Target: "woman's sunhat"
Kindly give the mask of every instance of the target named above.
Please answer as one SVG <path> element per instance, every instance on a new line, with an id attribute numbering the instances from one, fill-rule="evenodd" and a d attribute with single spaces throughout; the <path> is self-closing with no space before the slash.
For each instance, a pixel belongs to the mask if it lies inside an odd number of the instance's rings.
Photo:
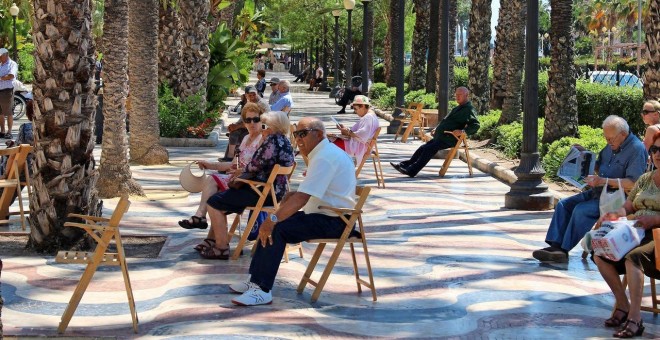
<path id="1" fill-rule="evenodd" d="M 197 193 L 202 191 L 204 185 L 204 181 L 206 177 L 206 171 L 205 169 L 201 176 L 196 176 L 192 173 L 191 166 L 197 163 L 193 162 L 185 166 L 182 170 L 179 176 L 180 183 L 183 189 L 189 192 L 193 193 Z"/>
<path id="2" fill-rule="evenodd" d="M 369 98 L 363 95 L 356 95 L 351 105 L 363 105 L 370 106 L 370 103 Z"/>

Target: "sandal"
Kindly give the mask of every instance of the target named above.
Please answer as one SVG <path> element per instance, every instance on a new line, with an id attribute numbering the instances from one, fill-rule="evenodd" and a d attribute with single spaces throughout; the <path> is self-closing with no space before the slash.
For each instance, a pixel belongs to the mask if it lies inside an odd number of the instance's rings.
<path id="1" fill-rule="evenodd" d="M 194 249 L 195 250 L 199 252 L 203 251 L 205 249 L 210 247 L 214 247 L 215 243 L 215 241 L 214 239 L 206 238 L 208 239 L 204 239 L 203 242 L 195 246 Z"/>
<path id="2" fill-rule="evenodd" d="M 199 255 L 203 258 L 207 259 L 228 260 L 230 256 L 230 248 L 221 249 L 214 247 L 208 247 L 201 251 Z"/>
<path id="3" fill-rule="evenodd" d="M 630 338 L 640 336 L 642 335 L 645 328 L 643 325 L 643 319 L 638 322 L 628 319 L 621 330 L 613 334 L 614 337 L 621 338 Z M 637 328 L 635 332 L 629 327 L 634 324 Z"/>
<path id="4" fill-rule="evenodd" d="M 604 325 L 607 327 L 618 327 L 627 321 L 628 313 L 628 312 L 618 308 L 617 307 L 613 313 L 612 312 L 612 317 L 604 321 Z M 616 316 L 618 312 L 621 317 L 616 317 Z"/>
<path id="5" fill-rule="evenodd" d="M 196 216 L 192 216 L 190 219 L 182 220 L 177 223 L 183 228 L 186 229 L 206 229 L 208 228 L 208 224 L 206 218 Z"/>

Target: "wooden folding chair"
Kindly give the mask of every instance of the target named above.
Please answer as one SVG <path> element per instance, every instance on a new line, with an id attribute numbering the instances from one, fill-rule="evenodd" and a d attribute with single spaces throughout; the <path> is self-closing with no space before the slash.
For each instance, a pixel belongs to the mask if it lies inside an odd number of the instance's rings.
<path id="1" fill-rule="evenodd" d="M 401 142 L 406 142 L 409 135 L 414 132 L 414 128 L 418 127 L 421 132 L 420 134 L 423 138 L 423 132 L 424 124 L 422 116 L 423 103 L 416 103 L 414 102 L 409 104 L 408 108 L 400 108 L 405 116 L 394 118 L 394 120 L 400 121 L 400 123 L 394 138 L 395 142 L 405 124 L 406 127 L 403 134 L 401 138 Z M 414 133 L 412 137 L 415 137 Z"/>
<path id="2" fill-rule="evenodd" d="M 379 126 L 374 133 L 367 146 L 367 149 L 356 169 L 355 175 L 357 179 L 365 163 L 367 158 L 371 159 L 374 166 L 374 170 L 377 182 L 377 186 L 380 188 L 382 183 L 382 187 L 385 188 L 384 178 L 381 165 L 379 153 L 377 147 L 377 141 L 381 128 Z"/>
<path id="3" fill-rule="evenodd" d="M 66 222 L 64 227 L 76 227 L 84 230 L 98 243 L 93 253 L 77 251 L 59 251 L 55 259 L 57 263 L 86 263 L 87 266 L 62 316 L 57 332 L 61 334 L 65 331 L 98 266 L 103 265 L 120 266 L 123 277 L 133 324 L 134 333 L 138 333 L 138 318 L 123 247 L 119 228 L 119 224 L 123 216 L 128 210 L 130 203 L 127 196 L 123 196 L 119 201 L 111 217 L 107 218 L 69 213 L 68 218 L 78 218 L 84 220 L 84 223 Z M 117 253 L 107 253 L 106 250 L 113 239 L 116 243 Z"/>
<path id="4" fill-rule="evenodd" d="M 4 156 L 8 156 L 5 172 L 0 180 L 0 188 L 4 188 L 0 199 L 0 216 L 7 216 L 7 219 L 0 220 L 0 224 L 9 222 L 8 217 L 11 215 L 20 215 L 22 230 L 26 230 L 25 215 L 29 210 L 24 209 L 21 186 L 27 186 L 28 190 L 28 196 L 32 193 L 29 181 L 29 174 L 26 162 L 28 156 L 34 147 L 28 144 L 23 144 L 19 146 L 0 150 L 0 157 Z M 19 205 L 19 212 L 9 212 L 9 208 L 12 202 L 12 198 L 16 192 Z M 19 178 L 22 172 L 24 175 L 24 179 Z"/>
<path id="5" fill-rule="evenodd" d="M 259 198 L 255 206 L 247 207 L 244 209 L 252 212 L 249 218 L 246 226 L 232 255 L 231 259 L 235 260 L 239 257 L 242 250 L 247 243 L 247 239 L 253 227 L 260 212 L 264 211 L 270 213 L 276 211 L 279 206 L 279 202 L 276 197 L 273 185 L 275 180 L 278 175 L 290 176 L 293 172 L 295 168 L 295 162 L 294 165 L 289 167 L 283 167 L 278 164 L 276 164 L 271 172 L 269 177 L 266 182 L 261 182 L 243 179 L 235 179 L 249 185 L 254 192 L 258 194 Z M 237 234 L 237 230 L 241 219 L 242 214 L 237 214 L 229 231 L 229 241 Z M 274 206 L 264 206 L 266 199 L 270 196 Z M 301 257 L 302 255 L 302 247 L 301 249 Z"/>
<path id="6" fill-rule="evenodd" d="M 358 198 L 354 209 L 344 209 L 322 206 L 318 208 L 334 212 L 346 223 L 344 231 L 339 239 L 322 239 L 308 240 L 309 243 L 318 243 L 316 250 L 297 288 L 297 293 L 301 294 L 308 283 L 315 287 L 311 297 L 311 301 L 316 302 L 326 283 L 328 278 L 334 267 L 346 243 L 350 245 L 354 271 L 358 292 L 362 292 L 362 285 L 371 290 L 373 302 L 377 300 L 377 298 L 371 266 L 368 251 L 365 231 L 361 216 L 362 212 L 362 208 L 370 192 L 370 187 L 355 187 Z M 320 278 L 317 282 L 310 278 L 327 243 L 335 243 L 336 245 Z M 358 243 L 362 244 L 369 280 L 368 282 L 360 278 L 355 254 L 354 243 Z M 357 222 L 361 237 L 349 237 L 356 223 Z"/>
<path id="7" fill-rule="evenodd" d="M 469 154 L 469 149 L 467 140 L 467 136 L 465 132 L 464 132 L 457 138 L 457 142 L 455 146 L 449 150 L 449 152 L 446 157 L 441 169 L 439 170 L 439 176 L 443 178 L 447 171 L 449 166 L 453 160 L 457 153 L 460 148 L 464 149 L 466 157 L 466 161 L 468 165 L 469 175 L 472 176 L 473 174 L 471 162 Z"/>

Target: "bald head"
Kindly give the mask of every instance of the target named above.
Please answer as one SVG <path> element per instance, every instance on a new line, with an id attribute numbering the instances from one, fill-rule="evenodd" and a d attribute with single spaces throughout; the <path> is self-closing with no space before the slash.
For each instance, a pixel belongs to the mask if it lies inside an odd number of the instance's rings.
<path id="1" fill-rule="evenodd" d="M 469 92 L 469 90 L 465 87 L 457 87 L 455 91 L 455 96 L 456 102 L 460 105 L 462 105 L 468 102 Z"/>

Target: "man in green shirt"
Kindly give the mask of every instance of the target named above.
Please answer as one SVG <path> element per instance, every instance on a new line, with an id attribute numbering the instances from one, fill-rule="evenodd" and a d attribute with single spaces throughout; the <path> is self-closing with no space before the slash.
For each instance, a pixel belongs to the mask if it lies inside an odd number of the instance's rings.
<path id="1" fill-rule="evenodd" d="M 403 161 L 399 163 L 389 162 L 393 167 L 401 173 L 414 178 L 438 151 L 444 149 L 454 147 L 458 138 L 464 131 L 469 135 L 475 133 L 480 127 L 479 122 L 476 117 L 476 111 L 468 100 L 469 90 L 464 87 L 458 87 L 455 92 L 455 100 L 460 105 L 456 107 L 436 126 L 433 139 L 419 147 L 412 156 L 410 160 Z"/>

